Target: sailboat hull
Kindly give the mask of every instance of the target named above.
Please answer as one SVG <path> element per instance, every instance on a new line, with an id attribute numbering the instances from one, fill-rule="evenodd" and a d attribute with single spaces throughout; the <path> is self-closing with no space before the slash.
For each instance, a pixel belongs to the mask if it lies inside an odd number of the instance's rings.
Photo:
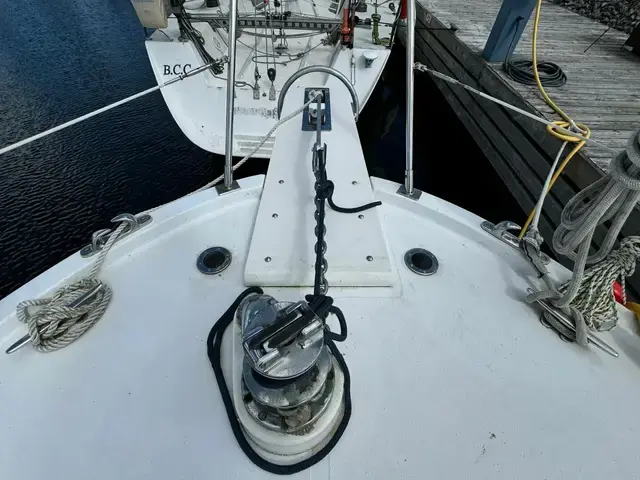
<path id="1" fill-rule="evenodd" d="M 384 46 L 373 44 L 371 29 L 356 28 L 353 50 L 339 45 L 323 45 L 326 34 L 296 37 L 314 32 L 295 30 L 287 32 L 287 49 L 273 55 L 274 49 L 282 42 L 278 39 L 272 42 L 270 31 L 249 28 L 241 30 L 236 45 L 236 89 L 233 155 L 244 156 L 251 152 L 277 122 L 277 97 L 285 81 L 300 69 L 312 65 L 325 65 L 333 67 L 350 79 L 356 90 L 361 110 L 365 105 L 380 77 L 391 51 Z M 173 117 L 185 135 L 194 143 L 205 150 L 218 154 L 225 154 L 225 123 L 227 74 L 226 70 L 218 76 L 209 71 L 164 88 L 161 93 Z M 155 31 L 147 41 L 146 46 L 152 68 L 158 82 L 164 82 L 204 63 L 192 42 L 181 41 L 177 20 L 171 17 L 167 28 Z M 227 55 L 227 32 L 221 28 L 213 29 L 209 23 L 191 18 L 192 25 L 202 34 L 207 52 L 217 60 Z M 311 74 L 298 80 L 290 92 L 300 89 L 300 100 L 305 87 L 324 86 L 328 78 L 327 74 Z M 252 156 L 266 158 L 271 157 L 274 141 L 273 135 Z M 276 99 L 270 98 L 271 82 L 267 74 L 268 68 L 276 68 L 276 77 L 273 83 Z M 390 10 L 384 11 L 383 22 L 390 24 L 394 17 Z M 390 27 L 383 25 L 380 29 L 380 37 L 389 37 Z M 369 64 L 365 61 L 365 52 L 369 56 L 373 53 L 377 58 Z M 319 14 L 336 17 L 330 12 L 318 6 Z M 203 8 L 202 12 L 214 10 Z M 257 84 L 259 92 L 254 95 Z"/>

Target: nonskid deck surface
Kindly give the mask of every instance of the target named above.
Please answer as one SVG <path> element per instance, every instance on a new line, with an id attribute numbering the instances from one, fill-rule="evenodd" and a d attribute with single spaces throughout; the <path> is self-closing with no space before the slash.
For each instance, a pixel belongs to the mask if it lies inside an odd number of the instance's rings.
<path id="1" fill-rule="evenodd" d="M 637 442 L 640 421 L 634 399 L 639 397 L 637 335 L 622 325 L 601 337 L 620 352 L 619 358 L 565 343 L 538 322 L 539 311 L 523 302 L 526 289 L 535 282 L 534 272 L 518 252 L 480 230 L 480 218 L 425 194 L 416 202 L 396 195 L 397 185 L 374 178 L 373 187 L 396 275 L 394 287 L 331 289 L 329 293 L 347 316 L 350 336 L 341 346 L 352 377 L 353 416 L 344 436 L 326 459 L 293 478 L 532 478 L 637 478 L 639 468 Z M 247 460 L 232 436 L 205 350 L 208 330 L 243 289 L 244 265 L 264 178 L 254 177 L 239 181 L 242 188 L 220 197 L 213 191 L 205 191 L 156 210 L 152 224 L 114 246 L 101 277 L 114 289 L 114 297 L 103 319 L 80 340 L 58 352 L 45 355 L 26 348 L 0 362 L 0 394 L 3 400 L 0 418 L 0 478 L 34 479 L 53 476 L 66 479 L 215 478 L 271 478 Z M 0 335 L 4 349 L 24 331 L 12 315 L 18 300 L 42 296 L 73 276 L 83 275 L 91 262 L 74 255 L 0 303 Z M 217 244 L 232 251 L 232 265 L 220 275 L 205 276 L 196 269 L 196 258 L 201 251 Z M 441 264 L 435 276 L 417 276 L 403 264 L 404 252 L 417 246 L 430 250 Z M 265 292 L 283 300 L 300 300 L 309 288 L 266 288 Z M 568 273 L 555 266 L 556 274 L 565 278 Z"/>

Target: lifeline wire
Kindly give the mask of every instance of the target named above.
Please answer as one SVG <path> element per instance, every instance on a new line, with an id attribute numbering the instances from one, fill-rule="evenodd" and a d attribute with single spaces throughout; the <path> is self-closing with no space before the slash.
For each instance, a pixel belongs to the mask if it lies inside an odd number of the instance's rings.
<path id="1" fill-rule="evenodd" d="M 136 99 L 147 95 L 186 78 L 203 72 L 210 68 L 212 64 L 206 64 L 173 78 L 165 82 L 115 102 L 52 128 L 7 146 L 0 149 L 0 155 L 4 154 L 15 149 L 28 144 L 71 126 L 80 123 L 93 117 Z"/>
<path id="2" fill-rule="evenodd" d="M 437 71 L 429 68 L 418 62 L 413 65 L 417 70 L 429 73 L 436 77 L 449 83 L 457 85 L 479 96 L 502 106 L 508 109 L 549 127 L 556 131 L 585 142 L 597 145 L 613 153 L 618 153 L 618 151 L 608 146 L 603 143 L 592 138 L 585 137 L 566 128 L 560 126 L 553 122 L 510 104 L 474 88 L 454 78 Z"/>

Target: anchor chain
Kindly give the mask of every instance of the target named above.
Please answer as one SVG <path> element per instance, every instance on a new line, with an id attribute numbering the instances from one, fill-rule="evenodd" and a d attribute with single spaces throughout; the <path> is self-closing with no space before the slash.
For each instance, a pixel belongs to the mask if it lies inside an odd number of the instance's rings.
<path id="1" fill-rule="evenodd" d="M 325 217 L 326 209 L 326 200 L 330 193 L 330 189 L 327 186 L 326 161 L 326 143 L 321 149 L 317 144 L 314 150 L 313 165 L 314 173 L 316 178 L 315 187 L 316 196 L 314 201 L 316 208 L 314 215 L 316 221 L 315 234 L 317 240 L 314 247 L 316 257 L 315 266 L 314 289 L 314 295 L 325 295 L 328 291 L 329 286 L 325 276 L 328 268 L 328 263 L 325 257 L 327 246 L 325 239 L 326 231 Z"/>
<path id="2" fill-rule="evenodd" d="M 381 201 L 376 201 L 363 205 L 355 207 L 343 207 L 336 205 L 332 198 L 335 186 L 327 177 L 326 168 L 326 154 L 327 148 L 325 143 L 321 148 L 317 148 L 317 142 L 314 148 L 313 169 L 316 178 L 315 187 L 316 196 L 314 201 L 316 208 L 314 215 L 316 221 L 316 225 L 314 230 L 317 240 L 314 248 L 316 253 L 314 287 L 314 295 L 326 295 L 329 285 L 325 275 L 328 269 L 328 263 L 325 257 L 327 249 L 327 245 L 325 238 L 327 231 L 325 221 L 327 203 L 332 210 L 341 213 L 358 213 L 381 205 Z"/>
<path id="3" fill-rule="evenodd" d="M 316 140 L 313 147 L 312 167 L 315 177 L 315 196 L 314 203 L 316 208 L 314 214 L 316 225 L 314 231 L 317 240 L 314 247 L 316 256 L 314 278 L 314 296 L 327 295 L 329 285 L 325 275 L 328 269 L 328 263 L 325 257 L 327 246 L 325 239 L 326 231 L 325 219 L 327 203 L 332 210 L 341 213 L 357 213 L 381 205 L 381 201 L 375 201 L 364 205 L 353 207 L 343 207 L 336 205 L 332 198 L 335 186 L 327 177 L 326 167 L 327 145 L 322 142 L 322 125 L 324 113 L 322 108 L 323 94 L 321 90 L 309 91 L 309 102 L 316 101 L 315 115 L 316 129 Z"/>

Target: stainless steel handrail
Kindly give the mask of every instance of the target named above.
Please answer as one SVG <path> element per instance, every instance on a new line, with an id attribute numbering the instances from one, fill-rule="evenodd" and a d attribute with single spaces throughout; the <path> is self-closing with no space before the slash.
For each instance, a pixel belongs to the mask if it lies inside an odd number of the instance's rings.
<path id="1" fill-rule="evenodd" d="M 224 178 L 224 188 L 228 190 L 232 188 L 233 180 L 233 134 L 235 87 L 236 59 L 236 36 L 237 14 L 237 4 L 238 0 L 230 0 L 229 5 L 228 40 L 228 66 L 227 71 L 228 75 L 227 82 L 226 120 L 225 139 L 225 155 Z"/>
<path id="2" fill-rule="evenodd" d="M 299 70 L 290 77 L 285 83 L 278 97 L 277 103 L 278 119 L 280 118 L 285 96 L 288 90 L 295 81 L 299 78 L 310 73 L 326 73 L 335 77 L 342 82 L 349 91 L 352 98 L 352 109 L 356 120 L 358 119 L 359 111 L 359 101 L 354 87 L 346 77 L 342 73 L 335 69 L 324 65 L 312 65 Z"/>
<path id="3" fill-rule="evenodd" d="M 414 62 L 415 40 L 415 0 L 406 0 L 407 18 L 406 57 L 406 145 L 405 168 L 405 194 L 410 197 L 414 194 L 413 148 L 413 127 L 414 87 Z"/>

